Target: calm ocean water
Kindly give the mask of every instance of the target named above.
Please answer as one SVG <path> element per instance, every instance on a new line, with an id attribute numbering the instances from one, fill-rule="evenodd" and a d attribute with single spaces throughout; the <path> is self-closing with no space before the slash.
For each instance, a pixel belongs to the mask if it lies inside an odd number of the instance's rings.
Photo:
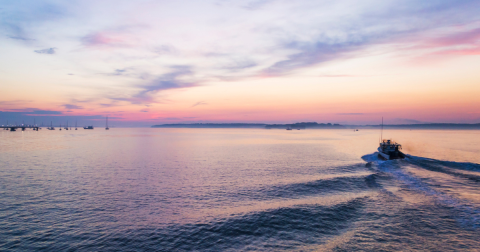
<path id="1" fill-rule="evenodd" d="M 383 250 L 478 251 L 480 244 L 480 131 L 411 130 L 385 130 L 384 137 L 399 141 L 410 156 L 407 160 L 378 161 L 373 154 L 378 144 L 379 134 L 378 130 L 305 130 L 297 131 L 253 129 L 128 129 L 61 131 L 0 131 L 0 251 L 279 251 L 283 250 L 320 251 L 334 251 Z M 367 168 L 365 160 L 375 162 Z"/>

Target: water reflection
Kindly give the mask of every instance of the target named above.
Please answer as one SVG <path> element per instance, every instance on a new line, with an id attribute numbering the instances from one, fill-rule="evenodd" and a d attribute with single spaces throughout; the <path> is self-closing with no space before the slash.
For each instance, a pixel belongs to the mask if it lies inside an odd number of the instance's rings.
<path id="1" fill-rule="evenodd" d="M 380 162 L 366 168 L 361 156 L 374 152 L 378 145 L 378 130 L 304 130 L 298 131 L 246 129 L 114 129 L 109 131 L 50 131 L 0 132 L 0 159 L 3 163 L 0 172 L 0 223 L 5 231 L 0 234 L 0 248 L 19 251 L 47 249 L 52 250 L 146 250 L 188 250 L 197 249 L 224 250 L 231 249 L 274 250 L 338 248 L 355 251 L 359 243 L 370 249 L 416 249 L 426 240 L 422 233 L 428 230 L 432 242 L 427 249 L 460 248 L 453 243 L 445 247 L 436 247 L 443 239 L 460 241 L 464 249 L 479 247 L 478 223 L 480 206 L 478 188 L 480 154 L 479 131 L 429 131 L 389 130 L 386 135 L 401 143 L 411 159 Z"/>

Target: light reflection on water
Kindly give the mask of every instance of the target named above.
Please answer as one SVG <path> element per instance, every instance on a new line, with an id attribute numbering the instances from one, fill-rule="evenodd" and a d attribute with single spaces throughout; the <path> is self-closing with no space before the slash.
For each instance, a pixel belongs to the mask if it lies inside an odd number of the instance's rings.
<path id="1" fill-rule="evenodd" d="M 3 228 L 0 234 L 0 249 L 23 251 L 34 250 L 170 250 L 258 250 L 383 249 L 390 250 L 427 249 L 440 250 L 473 249 L 479 246 L 480 206 L 479 196 L 480 160 L 480 131 L 406 130 L 387 130 L 383 135 L 401 143 L 406 153 L 412 155 L 408 160 L 379 162 L 367 168 L 361 157 L 376 150 L 379 135 L 377 130 L 305 130 L 297 131 L 250 129 L 121 129 L 80 131 L 50 131 L 0 132 L 0 224 Z M 452 243 L 440 245 L 445 238 Z"/>

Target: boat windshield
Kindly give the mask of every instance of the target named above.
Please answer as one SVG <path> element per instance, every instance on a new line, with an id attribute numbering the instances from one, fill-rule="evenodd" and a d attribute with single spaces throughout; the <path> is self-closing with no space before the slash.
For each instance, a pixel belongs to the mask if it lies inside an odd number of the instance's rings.
<path id="1" fill-rule="evenodd" d="M 385 148 L 395 148 L 402 149 L 401 145 L 389 139 L 384 139 L 380 145 Z"/>

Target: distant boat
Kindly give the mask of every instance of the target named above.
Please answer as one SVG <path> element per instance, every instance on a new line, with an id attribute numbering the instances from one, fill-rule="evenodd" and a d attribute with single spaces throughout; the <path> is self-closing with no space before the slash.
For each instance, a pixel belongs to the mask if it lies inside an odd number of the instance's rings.
<path id="1" fill-rule="evenodd" d="M 291 130 L 293 129 L 289 126 L 285 129 L 287 130 Z"/>
<path id="2" fill-rule="evenodd" d="M 55 130 L 55 128 L 53 126 L 53 122 L 51 122 L 51 126 L 46 129 L 51 130 Z"/>
<path id="3" fill-rule="evenodd" d="M 108 115 L 106 118 L 106 128 L 104 129 L 109 130 L 108 123 Z"/>
<path id="4" fill-rule="evenodd" d="M 77 130 L 77 122 L 76 120 L 75 126 L 75 130 Z"/>
<path id="5" fill-rule="evenodd" d="M 92 129 L 93 131 L 94 127 L 92 126 L 86 126 L 82 128 L 87 129 Z"/>

